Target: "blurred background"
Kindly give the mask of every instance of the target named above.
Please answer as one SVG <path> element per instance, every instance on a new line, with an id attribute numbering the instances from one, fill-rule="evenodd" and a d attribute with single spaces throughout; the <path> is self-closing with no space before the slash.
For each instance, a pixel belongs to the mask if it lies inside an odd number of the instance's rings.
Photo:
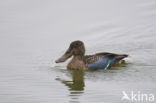
<path id="1" fill-rule="evenodd" d="M 133 90 L 137 92 L 140 91 L 143 93 L 156 93 L 156 47 L 156 0 L 78 0 L 76 1 L 70 0 L 2 0 L 0 2 L 0 79 L 0 102 L 3 103 L 56 103 L 101 103 L 105 102 L 110 103 L 125 103 L 125 101 L 121 101 L 122 91 L 125 91 L 129 93 Z M 62 64 L 55 64 L 55 60 L 65 52 L 69 45 L 73 40 L 81 40 L 85 43 L 86 49 L 86 54 L 93 54 L 99 52 L 104 52 L 125 53 L 130 55 L 126 65 L 118 67 L 114 70 L 98 71 L 88 71 L 86 72 L 66 70 L 66 66 L 67 62 Z"/>

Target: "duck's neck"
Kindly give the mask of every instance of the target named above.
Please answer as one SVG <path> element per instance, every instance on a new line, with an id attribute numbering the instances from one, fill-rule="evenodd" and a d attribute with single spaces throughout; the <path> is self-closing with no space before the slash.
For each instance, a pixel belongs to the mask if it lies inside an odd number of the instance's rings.
<path id="1" fill-rule="evenodd" d="M 77 56 L 73 56 L 73 59 L 80 60 L 84 61 L 83 60 L 84 56 L 83 55 L 79 55 Z"/>
<path id="2" fill-rule="evenodd" d="M 73 69 L 86 70 L 87 69 L 84 61 L 84 56 L 79 56 L 81 55 L 77 56 L 73 56 L 72 60 L 71 60 L 67 66 L 68 69 Z"/>

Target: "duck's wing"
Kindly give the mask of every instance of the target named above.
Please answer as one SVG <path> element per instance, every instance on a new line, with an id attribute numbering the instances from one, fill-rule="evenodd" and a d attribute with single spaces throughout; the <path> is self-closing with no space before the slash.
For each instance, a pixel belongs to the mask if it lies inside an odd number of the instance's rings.
<path id="1" fill-rule="evenodd" d="M 122 55 L 111 53 L 106 52 L 102 53 L 98 53 L 94 55 L 89 55 L 85 56 L 85 61 L 87 65 L 88 63 L 88 68 L 91 69 L 106 69 L 114 65 L 115 63 L 116 65 L 119 61 L 128 56 L 129 55 L 124 54 Z"/>

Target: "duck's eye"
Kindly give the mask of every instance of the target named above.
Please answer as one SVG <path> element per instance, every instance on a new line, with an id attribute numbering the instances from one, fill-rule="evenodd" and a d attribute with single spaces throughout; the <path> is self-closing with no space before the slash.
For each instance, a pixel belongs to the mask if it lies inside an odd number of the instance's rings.
<path id="1" fill-rule="evenodd" d="M 75 42 L 75 47 L 78 47 L 82 45 L 81 43 L 77 42 L 76 44 Z"/>
<path id="2" fill-rule="evenodd" d="M 76 43 L 75 46 L 79 46 L 79 43 Z"/>
<path id="3" fill-rule="evenodd" d="M 80 42 L 75 42 L 71 43 L 70 47 L 71 45 L 71 48 L 76 48 L 82 45 L 82 43 Z"/>

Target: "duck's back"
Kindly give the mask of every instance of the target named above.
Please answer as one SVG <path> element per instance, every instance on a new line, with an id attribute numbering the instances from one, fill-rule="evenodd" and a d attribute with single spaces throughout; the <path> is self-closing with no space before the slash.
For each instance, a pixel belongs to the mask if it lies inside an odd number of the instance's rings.
<path id="1" fill-rule="evenodd" d="M 118 63 L 120 62 L 118 61 L 120 61 L 124 58 L 129 56 L 125 54 L 121 55 L 112 53 L 104 52 L 105 53 L 100 53 L 93 55 L 86 55 L 85 57 L 85 61 L 88 66 L 88 69 L 92 69 L 90 70 L 97 69 L 107 69 Z"/>

